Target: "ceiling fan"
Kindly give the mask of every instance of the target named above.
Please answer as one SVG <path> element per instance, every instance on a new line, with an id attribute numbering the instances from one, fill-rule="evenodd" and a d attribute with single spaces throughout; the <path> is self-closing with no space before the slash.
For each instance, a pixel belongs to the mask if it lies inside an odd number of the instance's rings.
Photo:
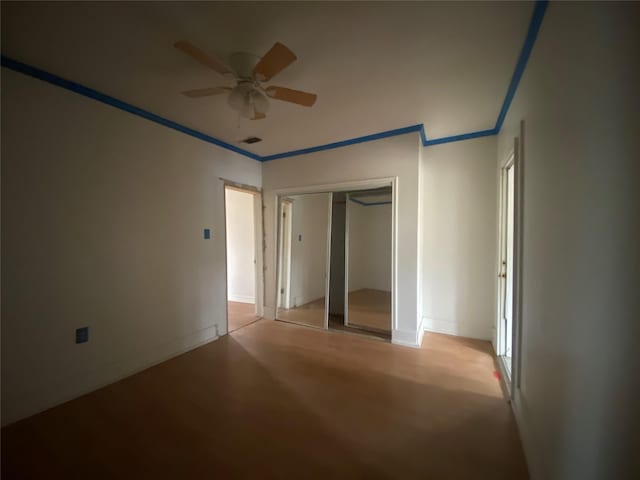
<path id="1" fill-rule="evenodd" d="M 267 82 L 297 59 L 296 55 L 282 43 L 278 42 L 262 57 L 242 52 L 232 54 L 229 58 L 228 65 L 217 57 L 206 53 L 187 41 L 179 41 L 173 45 L 200 63 L 212 69 L 222 75 L 234 78 L 236 82 L 236 87 L 221 86 L 192 90 L 182 92 L 186 97 L 196 98 L 228 93 L 228 103 L 235 110 L 239 112 L 241 116 L 254 120 L 264 119 L 269 108 L 269 101 L 267 97 L 309 107 L 313 106 L 317 98 L 317 94 L 276 86 L 264 86 L 262 82 Z"/>

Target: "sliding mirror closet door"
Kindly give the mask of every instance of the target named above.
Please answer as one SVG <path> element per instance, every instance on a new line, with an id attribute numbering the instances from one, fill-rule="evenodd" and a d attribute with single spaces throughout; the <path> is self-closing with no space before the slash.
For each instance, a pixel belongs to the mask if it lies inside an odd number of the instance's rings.
<path id="1" fill-rule="evenodd" d="M 319 328 L 326 328 L 328 319 L 327 303 L 328 275 L 328 264 L 331 214 L 331 193 L 286 196 L 279 199 L 278 300 L 277 319 Z"/>
<path id="2" fill-rule="evenodd" d="M 345 326 L 362 329 L 378 333 L 391 334 L 391 319 L 392 248 L 392 198 L 391 187 L 380 189 L 357 192 L 352 192 L 347 195 L 347 255 L 346 268 L 347 278 L 345 296 Z"/>

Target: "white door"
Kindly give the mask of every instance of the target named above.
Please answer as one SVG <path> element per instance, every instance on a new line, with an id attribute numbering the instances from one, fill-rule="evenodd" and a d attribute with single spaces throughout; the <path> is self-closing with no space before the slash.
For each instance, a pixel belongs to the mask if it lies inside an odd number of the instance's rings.
<path id="1" fill-rule="evenodd" d="M 514 282 L 514 212 L 514 185 L 515 177 L 513 155 L 501 170 L 500 197 L 500 229 L 499 250 L 500 254 L 499 275 L 497 350 L 507 374 L 511 375 L 512 365 Z"/>
<path id="2" fill-rule="evenodd" d="M 280 245 L 278 269 L 279 287 L 278 307 L 288 309 L 291 305 L 290 294 L 291 290 L 290 285 L 291 259 L 291 202 L 287 200 L 283 200 L 280 205 L 280 212 L 281 218 L 279 236 L 280 234 Z"/>
<path id="3" fill-rule="evenodd" d="M 506 174 L 506 253 L 505 277 L 504 276 L 505 289 L 504 328 L 503 326 L 504 340 L 504 355 L 508 360 L 507 364 L 511 368 L 513 325 L 513 287 L 514 283 L 513 279 L 514 241 L 514 165 L 512 164 L 507 167 Z"/>

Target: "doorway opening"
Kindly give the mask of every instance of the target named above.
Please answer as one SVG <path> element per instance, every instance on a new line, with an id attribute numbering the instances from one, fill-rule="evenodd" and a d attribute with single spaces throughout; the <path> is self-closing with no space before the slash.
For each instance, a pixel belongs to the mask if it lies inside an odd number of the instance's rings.
<path id="1" fill-rule="evenodd" d="M 522 320 L 522 240 L 523 192 L 522 139 L 524 135 L 524 125 L 522 122 L 520 136 L 514 139 L 513 149 L 500 169 L 499 194 L 498 286 L 496 330 L 496 351 L 501 369 L 505 378 L 505 385 L 512 398 L 520 385 L 520 374 L 522 334 L 523 329 Z"/>
<path id="2" fill-rule="evenodd" d="M 334 189 L 301 193 L 285 193 L 277 196 L 278 215 L 277 304 L 276 319 L 312 327 L 370 336 L 379 339 L 390 340 L 393 322 L 392 306 L 393 264 L 393 189 L 391 183 L 381 186 Z"/>
<path id="3" fill-rule="evenodd" d="M 514 291 L 514 233 L 515 219 L 514 215 L 515 173 L 514 158 L 512 154 L 501 170 L 500 189 L 500 247 L 499 270 L 498 325 L 497 332 L 498 354 L 501 359 L 504 370 L 510 381 L 513 364 L 513 331 Z"/>
<path id="4" fill-rule="evenodd" d="M 231 333 L 260 319 L 259 282 L 258 260 L 261 230 L 257 221 L 261 200 L 259 192 L 226 184 L 225 189 L 226 258 L 227 272 L 227 333 Z"/>

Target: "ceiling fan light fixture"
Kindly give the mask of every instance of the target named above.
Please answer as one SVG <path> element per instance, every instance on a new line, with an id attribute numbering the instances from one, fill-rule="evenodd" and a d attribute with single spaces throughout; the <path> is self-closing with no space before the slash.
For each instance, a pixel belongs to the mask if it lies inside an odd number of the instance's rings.
<path id="1" fill-rule="evenodd" d="M 272 48 L 262 57 L 240 52 L 233 54 L 229 57 L 231 68 L 216 56 L 208 54 L 186 41 L 179 41 L 174 46 L 200 63 L 223 75 L 231 75 L 237 83 L 235 88 L 228 86 L 222 86 L 183 91 L 182 94 L 191 98 L 207 97 L 229 92 L 227 99 L 229 106 L 243 117 L 255 120 L 265 119 L 272 99 L 309 107 L 313 106 L 318 95 L 285 87 L 278 87 L 274 86 L 264 87 L 261 82 L 270 81 L 273 77 L 286 68 L 297 58 L 293 52 L 280 42 L 276 42 Z"/>
<path id="2" fill-rule="evenodd" d="M 265 95 L 255 89 L 251 94 L 251 103 L 253 104 L 255 111 L 264 114 L 266 114 L 269 110 L 270 105 L 268 100 Z"/>
<path id="3" fill-rule="evenodd" d="M 246 102 L 242 108 L 240 110 L 240 115 L 245 118 L 251 119 L 255 116 L 255 112 L 253 106 L 250 102 Z"/>
<path id="4" fill-rule="evenodd" d="M 267 97 L 258 90 L 250 83 L 242 83 L 232 90 L 228 98 L 229 105 L 235 110 L 239 112 L 242 117 L 252 119 L 258 114 L 264 115 L 268 111 L 270 106 Z"/>
<path id="5" fill-rule="evenodd" d="M 241 83 L 233 89 L 229 95 L 228 100 L 229 105 L 236 111 L 241 111 L 248 102 L 248 96 L 250 93 L 252 88 L 250 84 L 245 83 Z"/>

